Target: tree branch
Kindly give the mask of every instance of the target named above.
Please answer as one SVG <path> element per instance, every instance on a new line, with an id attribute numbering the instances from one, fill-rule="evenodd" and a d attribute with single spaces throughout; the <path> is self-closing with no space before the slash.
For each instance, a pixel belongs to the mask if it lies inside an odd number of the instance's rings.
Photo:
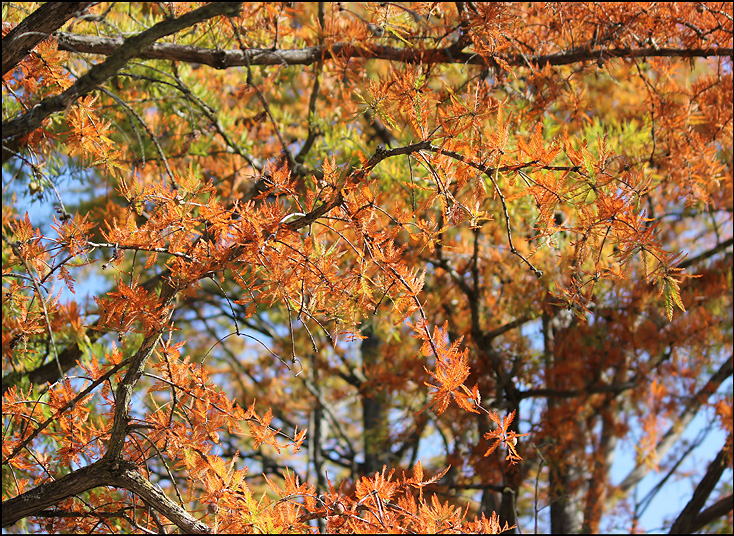
<path id="1" fill-rule="evenodd" d="M 706 473 L 699 483 L 695 490 L 691 499 L 671 527 L 670 534 L 676 534 L 691 533 L 701 510 L 727 466 L 726 460 L 728 453 L 726 447 L 722 447 L 714 461 L 710 464 Z"/>
<path id="2" fill-rule="evenodd" d="M 382 45 L 360 46 L 344 43 L 338 43 L 325 47 L 316 46 L 290 50 L 276 49 L 210 49 L 186 45 L 157 43 L 137 52 L 135 57 L 143 59 L 162 59 L 207 65 L 219 69 L 239 66 L 256 65 L 311 65 L 321 60 L 357 58 L 389 60 L 410 63 L 456 63 L 486 66 L 487 59 L 475 53 L 457 51 L 453 46 L 435 49 L 412 49 Z M 687 57 L 734 56 L 734 48 L 657 48 L 651 47 L 639 49 L 621 48 L 589 50 L 577 50 L 547 55 L 523 55 L 517 54 L 497 55 L 498 59 L 512 66 L 532 64 L 540 68 L 546 65 L 564 65 L 586 61 L 594 61 L 619 57 L 628 58 L 651 57 Z M 90 36 L 57 32 L 59 49 L 73 52 L 111 55 L 122 45 L 122 39 Z"/>
<path id="3" fill-rule="evenodd" d="M 677 267 L 682 269 L 687 268 L 707 259 L 716 254 L 730 247 L 734 244 L 734 238 L 729 238 L 729 239 L 719 244 L 711 249 L 704 252 L 690 259 L 687 259 L 679 264 Z"/>
<path id="4" fill-rule="evenodd" d="M 103 375 L 94 381 L 75 397 L 58 410 L 57 414 L 50 416 L 32 432 L 26 435 L 24 439 L 18 444 L 8 456 L 3 459 L 3 465 L 7 463 L 32 441 L 37 435 L 58 418 L 58 416 L 81 400 L 94 390 L 97 386 L 106 381 L 114 374 L 126 366 L 131 360 L 127 359 L 114 366 Z M 78 346 L 73 347 L 78 349 Z"/>
<path id="5" fill-rule="evenodd" d="M 2 77 L 12 69 L 37 45 L 61 27 L 70 19 L 97 2 L 47 2 L 42 5 L 10 31 L 2 40 Z"/>
<path id="6" fill-rule="evenodd" d="M 107 451 L 103 457 L 107 459 L 120 459 L 127 434 L 127 427 L 129 419 L 129 406 L 133 393 L 133 389 L 142 374 L 147 361 L 161 337 L 162 328 L 146 336 L 139 349 L 133 357 L 126 374 L 116 390 L 114 419 L 110 433 L 110 437 Z M 168 308 L 172 303 L 178 290 L 169 283 L 164 284 L 161 294 L 161 310 Z M 163 327 L 165 322 L 160 322 Z"/>
<path id="7" fill-rule="evenodd" d="M 430 141 L 422 141 L 417 143 L 389 150 L 384 149 L 379 147 L 367 162 L 364 167 L 354 171 L 350 176 L 348 180 L 352 183 L 357 183 L 364 177 L 379 163 L 383 160 L 393 156 L 409 154 L 430 148 Z M 312 223 L 317 219 L 342 203 L 344 199 L 342 192 L 339 189 L 330 200 L 320 205 L 307 214 L 287 223 L 281 225 L 292 230 L 296 230 L 304 227 Z"/>
<path id="8" fill-rule="evenodd" d="M 656 458 L 661 459 L 676 442 L 690 422 L 695 416 L 702 405 L 734 371 L 734 365 L 731 358 L 727 358 L 704 386 L 691 398 L 683 409 L 673 425 L 664 435 L 655 448 Z M 627 476 L 617 488 L 625 495 L 647 475 L 651 469 L 650 465 L 641 461 Z"/>
<path id="9" fill-rule="evenodd" d="M 701 512 L 690 525 L 690 531 L 693 533 L 700 531 L 704 527 L 718 518 L 723 516 L 732 511 L 734 507 L 734 496 L 731 494 L 722 498 L 712 505 Z"/>
<path id="10" fill-rule="evenodd" d="M 136 494 L 145 502 L 170 520 L 185 533 L 205 534 L 211 532 L 211 528 L 197 520 L 168 497 L 161 488 L 142 476 L 132 463 L 126 463 L 120 462 L 121 467 L 120 471 L 114 474 L 113 485 L 126 489 Z"/>
<path id="11" fill-rule="evenodd" d="M 3 501 L 2 506 L 2 526 L 7 527 L 26 517 L 59 503 L 65 498 L 79 494 L 93 488 L 107 484 L 112 480 L 111 465 L 108 461 L 102 460 L 88 466 L 72 472 L 56 480 L 44 483 L 16 497 Z"/>
<path id="12" fill-rule="evenodd" d="M 119 42 L 107 60 L 93 67 L 77 80 L 75 84 L 60 94 L 43 100 L 22 116 L 2 122 L 2 140 L 10 140 L 19 138 L 40 127 L 44 120 L 54 113 L 63 110 L 79 98 L 88 94 L 126 65 L 129 60 L 138 56 L 140 52 L 161 38 L 170 35 L 204 20 L 220 15 L 232 16 L 238 13 L 242 3 L 234 2 L 219 2 L 210 4 L 190 12 L 178 18 L 164 20 L 145 31 Z M 14 150 L 13 143 L 7 149 Z M 3 161 L 7 160 L 3 153 Z"/>
<path id="13" fill-rule="evenodd" d="M 67 498 L 101 486 L 112 486 L 122 488 L 136 494 L 147 504 L 165 516 L 185 533 L 208 533 L 212 530 L 206 525 L 198 521 L 185 510 L 169 499 L 160 488 L 143 477 L 132 462 L 104 458 L 92 464 L 67 474 L 57 480 L 44 483 L 27 492 L 2 502 L 2 526 L 7 527 L 26 517 L 37 514 Z"/>
<path id="14" fill-rule="evenodd" d="M 617 394 L 633 388 L 638 385 L 634 380 L 617 384 L 605 384 L 593 385 L 578 389 L 557 389 L 547 388 L 529 389 L 525 391 L 519 391 L 518 396 L 522 399 L 535 397 L 554 398 L 571 398 L 590 395 L 588 394 L 608 393 Z"/>

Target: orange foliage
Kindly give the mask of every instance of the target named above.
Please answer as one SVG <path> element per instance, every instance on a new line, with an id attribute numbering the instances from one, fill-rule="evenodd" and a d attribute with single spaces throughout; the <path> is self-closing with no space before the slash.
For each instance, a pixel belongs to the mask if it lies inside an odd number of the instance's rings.
<path id="1" fill-rule="evenodd" d="M 717 414 L 722 455 L 732 464 L 732 399 L 721 392 L 732 378 L 732 6 L 728 3 L 187 3 L 82 3 L 64 19 L 53 2 L 3 6 L 3 527 L 10 532 L 251 532 L 428 533 L 643 530 L 633 490 L 645 475 L 662 472 L 660 489 L 681 475 L 682 430 L 697 416 Z M 711 527 L 732 530 L 725 485 L 712 490 L 725 470 L 716 463 L 687 472 L 697 490 L 688 506 L 666 512 L 685 533 Z M 611 466 L 625 447 L 638 453 L 621 483 Z M 25 29 L 40 16 L 51 37 L 41 40 Z"/>

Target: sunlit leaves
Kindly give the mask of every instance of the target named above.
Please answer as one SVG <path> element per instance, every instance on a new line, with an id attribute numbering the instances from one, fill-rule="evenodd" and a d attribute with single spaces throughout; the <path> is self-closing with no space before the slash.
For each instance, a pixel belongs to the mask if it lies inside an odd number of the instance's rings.
<path id="1" fill-rule="evenodd" d="M 71 131 L 68 136 L 69 156 L 81 156 L 91 159 L 90 165 L 99 167 L 107 173 L 115 174 L 127 172 L 128 168 L 119 161 L 122 155 L 115 145 L 114 141 L 109 137 L 111 122 L 100 119 L 95 111 L 97 98 L 90 95 L 78 100 L 68 113 L 68 121 L 71 127 Z"/>
<path id="2" fill-rule="evenodd" d="M 36 47 L 34 51 L 25 57 L 17 67 L 21 73 L 14 76 L 8 76 L 6 83 L 13 89 L 15 97 L 19 96 L 26 106 L 31 107 L 34 99 L 52 94 L 57 94 L 71 86 L 74 81 L 69 73 L 64 70 L 64 64 L 67 54 L 58 50 L 56 40 L 52 38 L 41 41 Z"/>
<path id="3" fill-rule="evenodd" d="M 509 428 L 515 417 L 515 411 L 513 411 L 501 419 L 495 414 L 490 412 L 489 416 L 495 423 L 498 428 L 485 434 L 484 438 L 493 442 L 483 456 L 488 456 L 494 452 L 500 444 L 504 444 L 508 451 L 506 459 L 512 464 L 515 464 L 522 460 L 516 449 L 518 443 L 517 438 L 529 435 L 530 434 L 519 434 Z"/>
<path id="4" fill-rule="evenodd" d="M 103 312 L 104 324 L 109 328 L 113 328 L 123 333 L 128 331 L 140 322 L 141 332 L 148 333 L 161 330 L 167 311 L 161 307 L 158 298 L 138 284 L 137 278 L 130 286 L 119 280 L 118 285 L 118 290 L 110 292 L 106 299 L 94 297 Z"/>
<path id="5" fill-rule="evenodd" d="M 456 399 L 460 406 L 470 411 L 479 412 L 472 405 L 466 403 L 467 395 L 459 390 L 469 375 L 469 369 L 467 363 L 468 349 L 460 350 L 461 338 L 449 346 L 447 341 L 445 326 L 442 328 L 435 327 L 433 338 L 425 341 L 421 349 L 422 353 L 427 356 L 436 351 L 436 368 L 435 372 L 424 367 L 429 374 L 438 385 L 431 384 L 426 382 L 426 385 L 436 390 L 433 395 L 432 404 L 439 415 L 444 412 L 452 400 Z"/>
<path id="6" fill-rule="evenodd" d="M 669 321 L 672 321 L 673 315 L 673 305 L 677 306 L 681 311 L 685 312 L 686 310 L 680 295 L 680 287 L 679 283 L 672 275 L 666 274 L 662 279 L 660 284 L 661 286 L 661 293 L 664 295 L 666 311 Z"/>
<path id="7" fill-rule="evenodd" d="M 215 532 L 308 531 L 317 518 L 328 531 L 412 532 L 498 531 L 508 525 L 489 513 L 469 522 L 457 504 L 481 485 L 486 498 L 506 488 L 517 493 L 520 511 L 527 482 L 511 483 L 522 457 L 536 456 L 517 442 L 521 429 L 554 441 L 534 443 L 554 471 L 568 468 L 569 488 L 558 493 L 578 499 L 602 456 L 599 427 L 613 440 L 627 438 L 627 422 L 640 422 L 639 463 L 654 466 L 663 417 L 690 395 L 718 352 L 729 350 L 731 186 L 731 76 L 722 57 L 693 58 L 691 50 L 729 49 L 730 12 L 711 4 L 421 4 L 247 3 L 236 17 L 213 19 L 163 40 L 194 56 L 151 58 L 172 48 L 151 48 L 20 142 L 6 169 L 11 190 L 55 203 L 56 222 L 3 210 L 3 358 L 12 386 L 4 398 L 4 447 L 16 494 L 59 476 L 53 465 L 78 467 L 104 456 L 116 419 L 125 460 L 133 460 Z M 51 38 L 29 54 L 3 82 L 4 118 L 14 117 L 72 84 L 109 51 L 59 53 Z M 138 34 L 156 22 L 195 10 L 195 4 L 96 4 L 66 28 L 84 43 Z M 134 502 L 101 501 L 101 494 L 61 505 L 75 515 L 52 522 L 55 531 L 86 532 L 113 511 L 124 511 L 123 529 L 167 530 Z M 437 460 L 411 463 L 412 476 L 396 476 L 430 441 L 437 446 Z M 360 455 L 373 438 L 389 465 Z M 328 481 L 334 467 L 354 486 L 335 490 Z M 555 501 L 540 473 L 537 504 Z M 26 15 L 13 4 L 5 5 L 10 26 Z M 104 281 L 86 306 L 90 275 Z M 380 408 L 377 429 L 366 418 L 371 404 Z M 73 398 L 91 382 L 99 382 L 92 397 Z M 48 418 L 48 430 L 22 444 Z M 291 466 L 279 483 L 274 467 Z M 721 420 L 732 412 L 718 405 Z"/>

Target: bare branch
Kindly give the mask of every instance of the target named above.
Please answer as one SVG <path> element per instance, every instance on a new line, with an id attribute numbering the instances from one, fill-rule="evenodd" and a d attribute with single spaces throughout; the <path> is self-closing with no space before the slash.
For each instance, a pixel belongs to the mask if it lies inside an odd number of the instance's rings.
<path id="1" fill-rule="evenodd" d="M 185 533 L 210 533 L 211 529 L 191 516 L 188 512 L 169 499 L 158 486 L 150 482 L 139 473 L 134 463 L 104 458 L 92 464 L 67 474 L 56 480 L 44 483 L 31 490 L 11 499 L 4 501 L 2 505 L 2 526 L 7 527 L 26 517 L 39 513 L 67 498 L 101 486 L 113 486 L 126 489 L 139 496 L 147 504 L 168 518 Z"/>
<path id="2" fill-rule="evenodd" d="M 731 358 L 727 358 L 702 388 L 693 396 L 682 410 L 675 423 L 664 435 L 655 448 L 656 458 L 661 459 L 676 442 L 690 422 L 695 416 L 702 405 L 734 371 L 734 365 Z M 625 495 L 650 472 L 651 466 L 641 461 L 627 476 L 619 486 L 619 490 Z"/>
<path id="3" fill-rule="evenodd" d="M 710 494 L 720 479 L 727 466 L 726 460 L 728 455 L 726 447 L 722 447 L 714 460 L 710 464 L 706 473 L 699 483 L 690 500 L 678 517 L 671 528 L 670 534 L 678 534 L 691 533 L 696 522 L 699 514 Z"/>
<path id="4" fill-rule="evenodd" d="M 734 507 L 734 496 L 731 494 L 722 498 L 701 512 L 690 525 L 690 531 L 693 533 L 699 532 L 704 527 L 715 520 L 731 512 Z"/>
<path id="5" fill-rule="evenodd" d="M 134 57 L 145 59 L 163 59 L 208 65 L 218 69 L 250 65 L 310 65 L 320 61 L 338 58 L 359 58 L 398 61 L 408 63 L 449 63 L 487 65 L 487 59 L 477 54 L 458 51 L 453 47 L 430 49 L 416 49 L 377 45 L 363 47 L 345 43 L 338 43 L 325 47 L 316 46 L 290 50 L 253 48 L 248 50 L 220 49 L 210 49 L 186 45 L 157 43 L 139 51 Z M 586 61 L 595 61 L 613 58 L 734 56 L 734 48 L 654 48 L 637 49 L 623 48 L 573 51 L 543 55 L 524 55 L 518 54 L 498 55 L 499 59 L 512 66 L 532 64 L 541 68 L 545 65 L 564 65 Z M 111 55 L 122 45 L 122 38 L 106 38 L 58 32 L 59 49 L 76 52 Z"/>

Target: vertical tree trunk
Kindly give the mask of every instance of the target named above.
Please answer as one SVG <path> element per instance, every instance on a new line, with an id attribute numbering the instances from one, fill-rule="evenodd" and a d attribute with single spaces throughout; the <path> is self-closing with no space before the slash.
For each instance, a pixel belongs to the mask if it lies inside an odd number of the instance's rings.
<path id="1" fill-rule="evenodd" d="M 617 441 L 613 433 L 614 423 L 614 409 L 610 411 L 603 411 L 601 416 L 603 420 L 601 435 L 594 462 L 594 467 L 591 477 L 588 482 L 588 488 L 581 532 L 585 534 L 595 534 L 599 532 L 599 527 L 604 510 L 607 494 L 608 475 Z"/>
<path id="2" fill-rule="evenodd" d="M 361 344 L 363 372 L 369 383 L 361 389 L 361 395 L 363 412 L 364 442 L 364 462 L 361 472 L 367 475 L 380 471 L 384 465 L 389 463 L 389 456 L 387 440 L 388 432 L 384 411 L 384 394 L 375 388 L 370 376 L 372 367 L 381 360 L 380 345 L 380 340 L 375 333 L 372 326 L 368 325 L 363 332 L 366 337 Z"/>
<path id="3" fill-rule="evenodd" d="M 571 494 L 571 482 L 573 468 L 561 458 L 549 464 L 549 488 L 551 524 L 551 533 L 558 534 L 578 533 L 581 527 L 581 514 L 578 503 Z M 567 331 L 572 322 L 573 314 L 569 311 L 559 308 L 549 301 L 550 295 L 548 295 L 543 316 L 544 349 L 547 384 L 548 388 L 558 388 L 553 371 L 558 356 L 555 351 L 557 347 L 557 338 L 561 331 Z M 549 414 L 558 405 L 555 397 L 548 397 L 547 403 Z"/>

